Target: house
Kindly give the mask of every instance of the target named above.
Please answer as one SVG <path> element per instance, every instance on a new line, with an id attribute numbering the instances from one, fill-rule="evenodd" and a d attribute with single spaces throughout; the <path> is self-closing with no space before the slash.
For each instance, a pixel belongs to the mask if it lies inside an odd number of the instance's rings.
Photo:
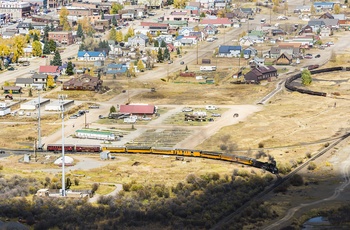
<path id="1" fill-rule="evenodd" d="M 278 65 L 290 65 L 292 62 L 292 56 L 284 53 L 283 53 L 275 60 L 275 64 Z"/>
<path id="2" fill-rule="evenodd" d="M 250 60 L 249 63 L 250 67 L 253 68 L 264 66 L 265 60 L 265 58 L 260 58 L 256 56 L 252 59 L 254 60 Z"/>
<path id="3" fill-rule="evenodd" d="M 326 10 L 333 10 L 335 3 L 331 2 L 314 2 L 313 5 L 315 9 L 319 11 Z"/>
<path id="4" fill-rule="evenodd" d="M 284 31 L 281 29 L 272 29 L 271 32 L 272 36 L 281 35 L 285 35 L 286 34 L 285 31 Z"/>
<path id="5" fill-rule="evenodd" d="M 84 90 L 95 91 L 99 90 L 102 85 L 103 81 L 98 78 L 99 77 L 93 77 L 87 74 L 83 74 L 83 75 L 79 77 L 73 78 L 63 83 L 62 89 L 65 90 Z"/>
<path id="6" fill-rule="evenodd" d="M 273 78 L 278 76 L 277 71 L 277 69 L 272 66 L 262 66 L 253 69 L 244 75 L 245 81 L 248 83 L 260 83 L 261 80 L 266 80 L 271 81 Z"/>
<path id="7" fill-rule="evenodd" d="M 251 30 L 248 34 L 248 36 L 256 36 L 262 38 L 266 37 L 265 36 L 265 33 L 263 31 L 259 30 Z"/>
<path id="8" fill-rule="evenodd" d="M 294 13 L 306 13 L 311 12 L 311 5 L 297 5 L 295 8 Z"/>
<path id="9" fill-rule="evenodd" d="M 313 34 L 313 30 L 311 26 L 307 25 L 305 25 L 305 27 L 304 25 L 298 33 L 299 35 L 308 34 Z"/>
<path id="10" fill-rule="evenodd" d="M 178 32 L 179 35 L 188 36 L 190 35 L 191 34 L 189 33 L 194 31 L 193 27 L 182 27 Z"/>
<path id="11" fill-rule="evenodd" d="M 326 37 L 328 37 L 332 34 L 332 30 L 328 27 L 323 27 L 322 29 L 321 27 L 320 34 L 319 34 L 322 38 Z"/>
<path id="12" fill-rule="evenodd" d="M 318 18 L 321 19 L 334 19 L 334 17 L 331 13 L 327 12 L 323 14 Z"/>
<path id="13" fill-rule="evenodd" d="M 311 19 L 308 23 L 308 25 L 312 28 L 314 33 L 317 33 L 319 29 L 320 29 L 324 27 L 328 27 L 332 29 L 338 29 L 339 27 L 339 20 L 337 19 Z"/>
<path id="14" fill-rule="evenodd" d="M 147 115 L 152 115 L 156 113 L 157 111 L 156 106 L 152 105 L 144 104 L 136 105 L 138 104 L 130 104 L 128 105 L 120 105 L 120 113 L 126 113 L 134 115 L 142 116 Z"/>
<path id="15" fill-rule="evenodd" d="M 264 39 L 260 37 L 252 35 L 248 35 L 250 36 L 245 36 L 240 39 L 239 42 L 241 46 L 252 46 L 258 43 L 264 43 Z"/>
<path id="16" fill-rule="evenodd" d="M 33 79 L 31 78 L 16 78 L 15 86 L 16 84 L 16 86 L 24 88 L 25 87 L 32 87 L 33 81 Z"/>
<path id="17" fill-rule="evenodd" d="M 104 51 L 100 52 L 96 51 L 78 51 L 78 53 L 77 57 L 78 61 L 95 61 L 100 60 L 105 61 L 107 56 L 105 52 Z"/>
<path id="18" fill-rule="evenodd" d="M 242 48 L 241 46 L 227 46 L 223 45 L 219 47 L 218 56 L 221 57 L 239 57 L 241 56 Z"/>
<path id="19" fill-rule="evenodd" d="M 46 88 L 47 84 L 48 75 L 46 74 L 35 73 L 32 77 L 33 81 L 32 87 L 35 87 L 39 89 L 43 89 Z"/>
<path id="20" fill-rule="evenodd" d="M 143 34 L 136 34 L 135 36 L 128 38 L 128 45 L 132 47 L 136 47 L 142 49 L 144 49 L 146 46 L 149 40 L 147 36 Z"/>
<path id="21" fill-rule="evenodd" d="M 114 74 L 119 75 L 124 74 L 126 73 L 128 69 L 126 65 L 122 64 L 119 64 L 111 63 L 107 65 L 105 70 L 105 74 Z"/>
<path id="22" fill-rule="evenodd" d="M 204 32 L 209 35 L 214 35 L 218 33 L 218 30 L 216 26 L 212 25 L 206 25 L 203 29 Z"/>
<path id="23" fill-rule="evenodd" d="M 8 103 L 0 103 L 0 116 L 4 116 L 11 113 L 11 108 L 6 104 Z"/>
<path id="24" fill-rule="evenodd" d="M 254 57 L 258 55 L 258 51 L 253 47 L 252 48 L 251 46 L 246 48 L 245 47 L 244 52 L 249 52 L 249 56 L 252 57 Z"/>
<path id="25" fill-rule="evenodd" d="M 22 92 L 21 93 L 22 87 L 20 86 L 3 86 L 4 94 L 21 94 Z"/>
<path id="26" fill-rule="evenodd" d="M 2 38 L 5 39 L 9 39 L 13 38 L 16 34 L 16 32 L 8 31 L 4 31 L 2 34 Z"/>
<path id="27" fill-rule="evenodd" d="M 73 44 L 74 42 L 72 31 L 52 31 L 48 33 L 49 37 L 49 40 L 53 40 L 58 43 L 62 44 L 69 45 Z"/>
<path id="28" fill-rule="evenodd" d="M 204 20 L 200 21 L 200 25 L 202 26 L 213 25 L 217 27 L 232 27 L 233 25 L 233 23 L 230 19 L 226 18 L 217 18 L 215 19 L 202 19 Z"/>
<path id="29" fill-rule="evenodd" d="M 43 74 L 55 76 L 59 76 L 61 73 L 60 74 L 60 70 L 59 66 L 39 66 L 39 70 L 38 73 Z"/>

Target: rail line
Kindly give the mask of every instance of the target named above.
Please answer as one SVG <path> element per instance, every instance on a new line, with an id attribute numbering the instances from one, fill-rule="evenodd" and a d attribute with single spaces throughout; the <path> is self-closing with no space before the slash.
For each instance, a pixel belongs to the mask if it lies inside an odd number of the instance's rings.
<path id="1" fill-rule="evenodd" d="M 259 194 L 252 199 L 248 201 L 234 212 L 229 215 L 215 225 L 212 229 L 214 230 L 218 229 L 222 229 L 226 227 L 225 225 L 230 224 L 234 216 L 235 216 L 242 212 L 246 208 L 250 206 L 253 202 L 261 200 L 264 196 L 271 192 L 276 188 L 283 184 L 287 181 L 294 175 L 304 168 L 309 164 L 309 162 L 314 160 L 318 158 L 331 149 L 336 146 L 350 136 L 350 133 L 346 133 L 348 134 L 345 134 L 340 138 L 313 156 L 308 160 L 300 165 L 291 172 L 284 177 L 279 177 L 276 182 L 267 188 Z"/>

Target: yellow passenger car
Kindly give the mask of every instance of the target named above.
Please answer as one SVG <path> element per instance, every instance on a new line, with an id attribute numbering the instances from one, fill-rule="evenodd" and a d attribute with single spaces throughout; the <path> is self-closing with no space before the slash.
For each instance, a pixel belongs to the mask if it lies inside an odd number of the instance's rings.
<path id="1" fill-rule="evenodd" d="M 112 153 L 126 153 L 126 147 L 124 146 L 103 146 L 102 149 L 102 151 L 110 151 Z"/>
<path id="2" fill-rule="evenodd" d="M 159 147 L 152 147 L 152 153 L 155 154 L 173 155 L 175 154 L 175 150 L 173 148 Z"/>

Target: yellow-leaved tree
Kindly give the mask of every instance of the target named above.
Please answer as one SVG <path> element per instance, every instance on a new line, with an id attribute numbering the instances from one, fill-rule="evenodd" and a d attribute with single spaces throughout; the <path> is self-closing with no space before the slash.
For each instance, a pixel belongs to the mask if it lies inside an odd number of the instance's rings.
<path id="1" fill-rule="evenodd" d="M 80 24 L 84 33 L 86 34 L 90 34 L 95 33 L 95 31 L 91 23 L 91 22 L 88 17 L 84 17 L 78 20 L 78 24 Z"/>
<path id="2" fill-rule="evenodd" d="M 142 60 L 140 59 L 137 64 L 137 67 L 139 71 L 143 72 L 145 68 L 145 66 Z"/>
<path id="3" fill-rule="evenodd" d="M 32 44 L 32 55 L 35 56 L 41 56 L 43 52 L 42 50 L 42 46 L 40 42 L 38 41 L 33 41 Z"/>
<path id="4" fill-rule="evenodd" d="M 68 18 L 69 12 L 66 7 L 62 7 L 59 14 L 59 25 L 63 27 L 63 31 L 67 31 L 71 30 L 70 23 L 69 25 Z"/>
<path id="5" fill-rule="evenodd" d="M 186 2 L 188 1 L 184 0 L 174 0 L 173 3 L 174 8 L 179 8 L 177 9 L 184 8 L 186 6 Z"/>
<path id="6" fill-rule="evenodd" d="M 15 36 L 12 40 L 12 43 L 11 50 L 13 53 L 12 62 L 17 62 L 19 58 L 20 57 L 24 55 L 24 47 L 26 43 L 26 39 L 25 36 L 21 35 L 17 35 L 19 36 Z"/>
<path id="7" fill-rule="evenodd" d="M 116 32 L 116 41 L 118 42 L 122 42 L 123 40 L 123 35 L 122 30 L 121 32 L 120 30 Z"/>
<path id="8" fill-rule="evenodd" d="M 117 36 L 117 33 L 115 28 L 113 27 L 112 27 L 109 33 L 109 40 L 111 40 L 115 41 Z"/>
<path id="9" fill-rule="evenodd" d="M 47 82 L 47 87 L 50 88 L 54 88 L 55 87 L 55 83 L 54 78 L 52 75 L 48 75 Z"/>
<path id="10" fill-rule="evenodd" d="M 129 70 L 128 68 L 129 73 L 129 77 L 131 77 L 135 76 L 135 71 L 134 64 L 132 61 L 129 66 Z"/>

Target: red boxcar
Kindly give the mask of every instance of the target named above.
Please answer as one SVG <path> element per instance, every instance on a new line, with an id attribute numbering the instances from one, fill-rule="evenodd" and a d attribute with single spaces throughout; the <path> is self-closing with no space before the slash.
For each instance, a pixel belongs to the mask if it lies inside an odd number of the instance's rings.
<path id="1" fill-rule="evenodd" d="M 100 146 L 98 145 L 76 145 L 76 152 L 100 152 Z"/>
<path id="2" fill-rule="evenodd" d="M 48 144 L 47 147 L 47 151 L 57 152 L 61 152 L 62 150 L 62 144 Z M 64 146 L 65 152 L 74 152 L 75 148 L 75 146 L 71 144 L 65 144 Z"/>

